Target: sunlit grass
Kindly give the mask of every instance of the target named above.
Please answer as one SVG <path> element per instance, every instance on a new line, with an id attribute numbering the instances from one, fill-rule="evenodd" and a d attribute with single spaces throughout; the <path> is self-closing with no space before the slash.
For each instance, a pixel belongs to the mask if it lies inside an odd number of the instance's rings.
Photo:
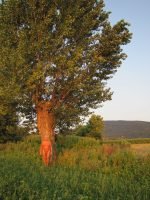
<path id="1" fill-rule="evenodd" d="M 108 200 L 149 200 L 150 192 L 149 188 L 150 182 L 150 160 L 149 156 L 140 157 L 135 155 L 132 152 L 128 143 L 120 144 L 108 144 L 102 145 L 100 141 L 89 138 L 82 138 L 73 136 L 59 137 L 57 143 L 58 160 L 52 166 L 47 168 L 42 165 L 42 161 L 38 152 L 40 141 L 38 136 L 33 136 L 31 137 L 27 137 L 24 141 L 13 144 L 12 143 L 0 145 L 0 197 L 4 200 L 39 200 Z"/>

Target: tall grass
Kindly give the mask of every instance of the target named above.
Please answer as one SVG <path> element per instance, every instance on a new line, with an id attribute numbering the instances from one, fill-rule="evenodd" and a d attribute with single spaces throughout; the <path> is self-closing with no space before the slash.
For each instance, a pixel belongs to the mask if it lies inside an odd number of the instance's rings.
<path id="1" fill-rule="evenodd" d="M 149 186 L 150 184 L 150 157 L 137 157 L 133 155 L 128 144 L 126 145 L 114 144 L 105 146 L 98 141 L 88 138 L 82 138 L 73 136 L 59 137 L 57 143 L 58 160 L 52 166 L 47 168 L 42 165 L 42 161 L 38 154 L 38 151 L 40 142 L 38 137 L 35 136 L 26 138 L 23 142 L 19 142 L 15 144 L 12 143 L 0 145 L 0 198 L 4 200 L 82 200 L 149 200 L 150 194 Z M 111 153 L 106 149 L 114 149 Z"/>

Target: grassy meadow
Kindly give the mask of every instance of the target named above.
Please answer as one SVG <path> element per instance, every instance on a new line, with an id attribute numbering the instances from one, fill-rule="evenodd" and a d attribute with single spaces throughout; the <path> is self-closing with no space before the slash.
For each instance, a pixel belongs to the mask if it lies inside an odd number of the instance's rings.
<path id="1" fill-rule="evenodd" d="M 40 141 L 38 136 L 29 136 L 22 141 L 15 143 L 0 144 L 0 199 L 5 200 L 150 200 L 150 144 L 142 144 L 138 149 L 139 140 L 137 145 L 133 142 L 122 140 L 116 143 L 107 141 L 102 144 L 100 141 L 90 138 L 83 138 L 75 136 L 59 136 L 57 142 L 57 153 L 58 157 L 56 162 L 50 167 L 44 167 L 41 159 L 38 154 L 39 150 Z M 141 152 L 142 148 L 144 153 L 138 153 Z"/>

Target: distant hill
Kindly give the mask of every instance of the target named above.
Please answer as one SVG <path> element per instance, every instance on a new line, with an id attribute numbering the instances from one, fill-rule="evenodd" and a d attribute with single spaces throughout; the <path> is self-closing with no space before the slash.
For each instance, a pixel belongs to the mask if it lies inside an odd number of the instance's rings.
<path id="1" fill-rule="evenodd" d="M 150 138 L 150 122 L 138 121 L 104 121 L 104 137 L 116 138 L 120 137 L 129 138 Z"/>

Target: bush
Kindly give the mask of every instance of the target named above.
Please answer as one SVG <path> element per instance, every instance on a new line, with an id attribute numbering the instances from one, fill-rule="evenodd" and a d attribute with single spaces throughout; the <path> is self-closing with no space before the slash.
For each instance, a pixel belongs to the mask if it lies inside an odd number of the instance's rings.
<path id="1" fill-rule="evenodd" d="M 77 127 L 75 131 L 76 133 L 76 135 L 81 136 L 85 136 L 92 137 L 96 139 L 102 139 L 102 134 L 104 126 L 103 119 L 103 118 L 97 115 L 92 115 L 87 124 L 85 125 L 81 125 Z"/>

